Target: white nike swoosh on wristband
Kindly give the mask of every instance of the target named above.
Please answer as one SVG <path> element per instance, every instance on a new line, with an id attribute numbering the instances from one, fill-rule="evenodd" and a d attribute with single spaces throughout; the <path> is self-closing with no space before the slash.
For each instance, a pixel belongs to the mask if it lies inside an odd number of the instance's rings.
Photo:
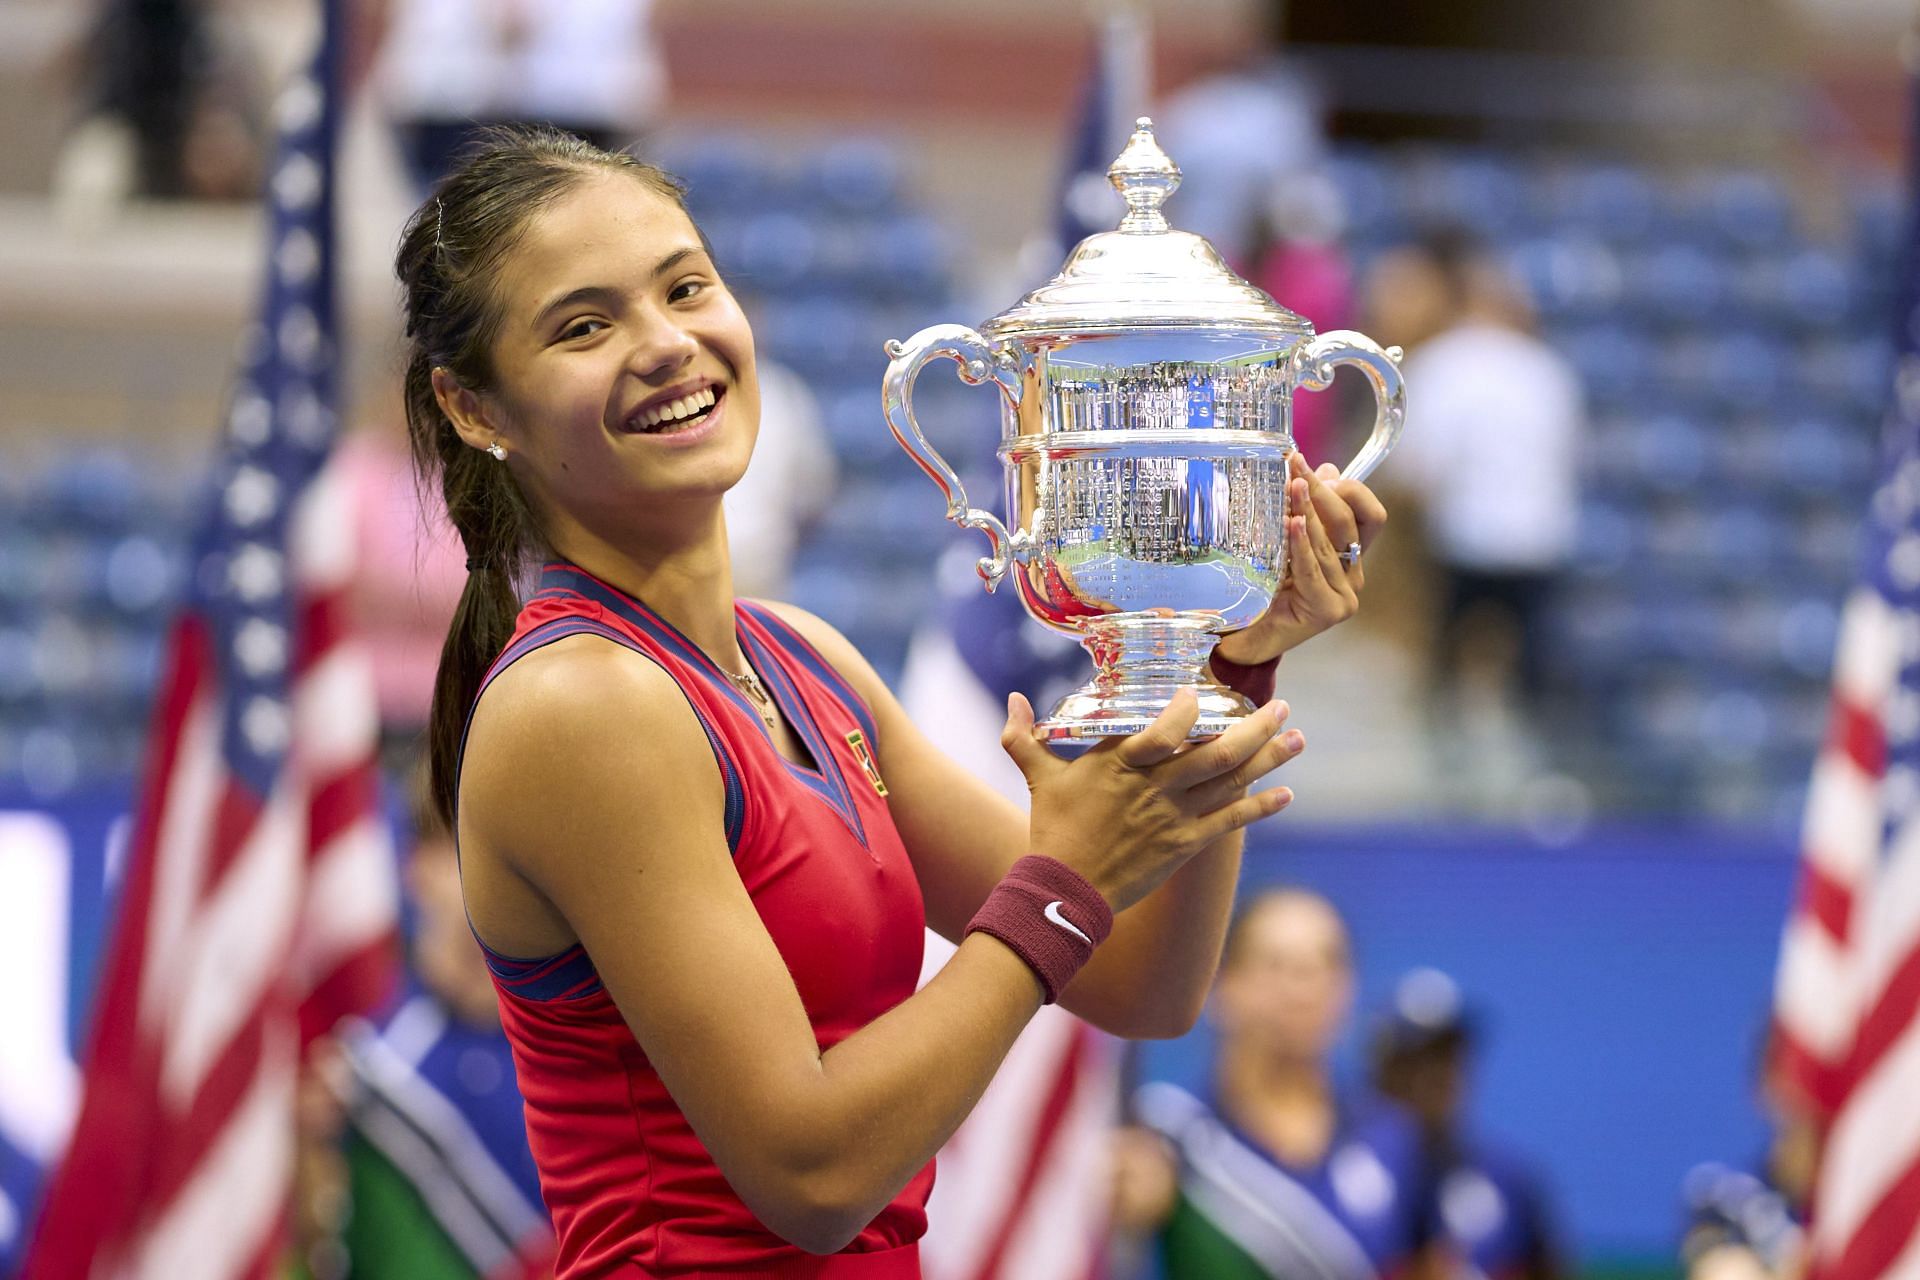
<path id="1" fill-rule="evenodd" d="M 1094 945 L 1092 939 L 1069 921 L 1061 913 L 1060 908 L 1064 905 L 1063 900 L 1056 900 L 1047 904 L 1044 910 L 1045 919 L 1071 933 L 1090 946 Z"/>

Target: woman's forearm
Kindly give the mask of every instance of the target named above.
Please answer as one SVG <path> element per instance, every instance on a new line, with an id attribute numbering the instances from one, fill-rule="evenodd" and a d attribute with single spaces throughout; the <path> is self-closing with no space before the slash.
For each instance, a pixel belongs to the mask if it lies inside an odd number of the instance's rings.
<path id="1" fill-rule="evenodd" d="M 1231 913 L 1242 860 L 1244 833 L 1236 832 L 1210 844 L 1181 867 L 1164 885 L 1116 918 L 1112 934 L 1061 997 L 1062 1006 L 1112 1034 L 1139 1039 L 1176 1037 L 1191 1029 L 1201 1013 L 1214 976 Z"/>
<path id="2" fill-rule="evenodd" d="M 919 992 L 820 1056 L 818 1074 L 788 1097 L 769 1101 L 779 1140 L 765 1151 L 773 1157 L 740 1193 L 771 1229 L 810 1252 L 835 1252 L 859 1233 L 935 1154 L 971 1111 L 1018 1036 L 1040 1006 L 1042 989 L 1032 970 L 1008 948 L 986 934 L 970 934 L 942 970 Z"/>

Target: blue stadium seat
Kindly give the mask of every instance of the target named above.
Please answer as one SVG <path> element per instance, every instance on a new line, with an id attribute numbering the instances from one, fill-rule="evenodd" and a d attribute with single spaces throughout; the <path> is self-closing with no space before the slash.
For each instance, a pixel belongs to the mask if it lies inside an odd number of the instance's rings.
<path id="1" fill-rule="evenodd" d="M 1809 575 L 1835 583 L 1845 582 L 1860 566 L 1863 545 L 1864 501 L 1843 503 L 1813 503 L 1802 509 L 1792 527 L 1792 546 L 1801 569 Z M 1855 491 L 1855 498 L 1864 499 L 1865 487 Z"/>
<path id="2" fill-rule="evenodd" d="M 1785 322 L 1800 331 L 1815 332 L 1847 324 L 1853 317 L 1860 300 L 1852 267 L 1840 254 L 1825 248 L 1808 246 L 1790 254 L 1779 264 L 1775 273 L 1777 293 L 1773 299 L 1774 309 Z"/>
<path id="3" fill-rule="evenodd" d="M 876 138 L 851 138 L 832 143 L 802 164 L 801 170 L 807 190 L 825 211 L 859 215 L 891 214 L 900 201 L 902 182 L 900 150 Z"/>
<path id="4" fill-rule="evenodd" d="M 1698 418 L 1683 413 L 1669 411 L 1653 413 L 1633 425 L 1627 458 L 1646 488 L 1665 493 L 1684 493 L 1695 489 L 1709 473 L 1712 457 L 1709 432 Z"/>
<path id="5" fill-rule="evenodd" d="M 1692 244 L 1668 241 L 1629 255 L 1624 264 L 1627 298 L 1645 322 L 1670 325 L 1705 325 L 1719 316 L 1731 284 L 1729 271 L 1714 254 Z"/>
<path id="6" fill-rule="evenodd" d="M 1608 684 L 1642 656 L 1638 628 L 1639 612 L 1633 600 L 1621 589 L 1616 574 L 1604 578 L 1567 583 L 1556 594 L 1545 625 L 1551 638 L 1549 649 L 1572 682 L 1585 687 Z"/>
<path id="7" fill-rule="evenodd" d="M 1819 596 L 1803 596 L 1791 600 L 1780 609 L 1775 620 L 1775 638 L 1779 659 L 1789 671 L 1800 677 L 1823 682 L 1830 672 L 1838 628 L 1838 601 Z"/>
<path id="8" fill-rule="evenodd" d="M 1608 321 L 1554 329 L 1549 339 L 1573 364 L 1590 396 L 1603 404 L 1637 403 L 1645 398 L 1653 365 L 1653 350 L 1649 336 L 1625 324 Z"/>
<path id="9" fill-rule="evenodd" d="M 1734 329 L 1717 331 L 1707 343 L 1703 387 L 1713 401 L 1733 407 L 1768 408 L 1779 405 L 1790 376 L 1791 347 L 1761 332 Z"/>
<path id="10" fill-rule="evenodd" d="M 115 612 L 130 618 L 150 617 L 168 610 L 177 600 L 184 585 L 185 557 L 183 549 L 177 544 L 168 544 L 146 534 L 131 534 L 116 541 L 107 548 L 102 575 L 102 584 L 106 601 Z"/>
<path id="11" fill-rule="evenodd" d="M 1735 171 L 1710 176 L 1683 197 L 1693 215 L 1723 241 L 1742 250 L 1779 250 L 1790 240 L 1793 230 L 1792 202 L 1782 182 L 1772 174 L 1754 171 Z"/>
<path id="12" fill-rule="evenodd" d="M 1776 567 L 1791 554 L 1789 531 L 1777 511 L 1763 505 L 1729 504 L 1711 513 L 1706 519 L 1704 552 L 1718 576 L 1728 581 L 1750 581 Z"/>
<path id="13" fill-rule="evenodd" d="M 1501 241 L 1518 234 L 1529 226 L 1532 212 L 1527 185 L 1511 165 L 1487 154 L 1464 154 L 1441 152 L 1409 162 L 1399 176 L 1403 202 L 1416 223 L 1459 226 L 1489 241 Z"/>
<path id="14" fill-rule="evenodd" d="M 1591 235 L 1563 234 L 1536 238 L 1519 243 L 1507 254 L 1507 266 L 1528 293 L 1539 313 L 1548 320 L 1583 319 L 1605 312 L 1620 301 L 1625 285 L 1618 255 L 1605 241 Z"/>
<path id="15" fill-rule="evenodd" d="M 1642 527 L 1635 513 L 1619 505 L 1590 499 L 1581 508 L 1574 560 L 1576 570 L 1589 576 L 1609 577 L 1628 568 L 1635 559 L 1636 542 Z"/>
<path id="16" fill-rule="evenodd" d="M 50 526 L 65 529 L 117 530 L 129 527 L 146 516 L 144 498 L 146 490 L 136 460 L 126 452 L 101 449 L 87 449 L 55 457 L 35 478 L 33 512 Z"/>
<path id="17" fill-rule="evenodd" d="M 1362 248 L 1387 243 L 1402 237 L 1405 231 L 1404 209 L 1393 174 L 1377 152 L 1357 147 L 1347 147 L 1335 152 L 1326 162 L 1327 173 L 1342 198 L 1349 242 Z"/>
<path id="18" fill-rule="evenodd" d="M 925 296 L 929 290 L 944 290 L 953 258 L 951 238 L 933 219 L 919 216 L 901 216 L 881 222 L 877 240 L 872 247 L 880 274 L 881 296 L 908 299 Z"/>
<path id="19" fill-rule="evenodd" d="M 1864 273 L 1877 273 L 1896 264 L 1902 251 L 1909 220 L 1912 216 L 1904 182 L 1889 177 L 1878 180 L 1862 178 L 1850 183 L 1847 192 L 1847 203 L 1853 218 L 1851 242 L 1854 254 Z"/>
<path id="20" fill-rule="evenodd" d="M 1892 392 L 1892 360 L 1887 338 L 1880 332 L 1823 335 L 1807 341 L 1792 358 L 1791 368 L 1800 391 L 1827 411 L 1876 417 L 1885 410 Z"/>
<path id="21" fill-rule="evenodd" d="M 1698 747 L 1710 761 L 1751 763 L 1757 761 L 1777 735 L 1777 714 L 1768 700 L 1751 688 L 1738 685 L 1723 685 L 1708 692 L 1701 702 L 1697 734 Z"/>
<path id="22" fill-rule="evenodd" d="M 757 143 L 737 136 L 707 135 L 697 139 L 675 140 L 664 143 L 647 156 L 686 182 L 688 203 L 698 221 L 714 214 L 748 212 L 764 207 L 774 182 L 771 163 Z"/>
<path id="23" fill-rule="evenodd" d="M 30 709 L 38 703 L 42 691 L 34 669 L 34 635 L 29 626 L 21 624 L 0 625 L 0 719 L 15 719 L 25 709 Z"/>
<path id="24" fill-rule="evenodd" d="M 885 358 L 878 345 L 870 341 L 864 307 L 838 296 L 798 296 L 767 302 L 755 331 L 758 342 L 767 353 L 810 379 L 825 382 L 849 380 L 858 369 L 868 371 L 876 400 Z"/>
<path id="25" fill-rule="evenodd" d="M 838 458 L 858 471 L 891 470 L 904 455 L 889 431 L 883 415 L 877 390 L 850 386 L 822 397 L 823 421 Z"/>
<path id="26" fill-rule="evenodd" d="M 91 778 L 125 776 L 107 771 L 110 762 L 101 752 L 90 750 L 81 730 L 69 725 L 42 722 L 23 726 L 18 736 L 18 757 L 14 763 L 19 784 L 30 794 L 40 799 L 53 799 L 77 791 Z"/>
<path id="27" fill-rule="evenodd" d="M 1543 220 L 1557 226 L 1580 228 L 1622 245 L 1639 243 L 1656 234 L 1661 225 L 1661 210 L 1655 186 L 1643 172 L 1625 165 L 1572 166 L 1545 175 L 1541 182 Z"/>
<path id="28" fill-rule="evenodd" d="M 773 293 L 795 288 L 804 282 L 815 267 L 820 248 L 820 235 L 814 224 L 799 215 L 775 212 L 763 212 L 748 216 L 738 229 L 738 241 L 732 248 L 738 260 L 731 270 L 741 284 L 757 291 Z"/>

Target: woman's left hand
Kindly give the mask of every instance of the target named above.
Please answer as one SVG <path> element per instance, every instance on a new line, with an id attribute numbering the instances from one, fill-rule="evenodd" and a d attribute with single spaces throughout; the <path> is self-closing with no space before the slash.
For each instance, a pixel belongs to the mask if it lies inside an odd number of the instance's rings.
<path id="1" fill-rule="evenodd" d="M 1312 470 L 1297 451 L 1290 457 L 1287 532 L 1290 572 L 1268 610 L 1250 626 L 1222 638 L 1215 651 L 1222 659 L 1243 666 L 1258 666 L 1355 615 L 1364 582 L 1362 556 L 1346 564 L 1340 554 L 1356 543 L 1364 553 L 1388 518 L 1383 504 L 1363 482 L 1343 479 L 1331 463 Z"/>

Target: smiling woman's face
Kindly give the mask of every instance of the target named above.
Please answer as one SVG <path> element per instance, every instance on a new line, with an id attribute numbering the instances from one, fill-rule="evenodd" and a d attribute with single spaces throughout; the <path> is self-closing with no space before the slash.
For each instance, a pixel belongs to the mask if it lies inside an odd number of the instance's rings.
<path id="1" fill-rule="evenodd" d="M 684 519 L 688 503 L 713 503 L 743 475 L 758 431 L 759 395 L 751 330 L 736 300 L 722 282 L 688 216 L 671 201 L 619 173 L 589 176 L 534 219 L 502 264 L 496 299 L 501 320 L 492 347 L 493 388 L 482 397 L 487 416 L 507 447 L 516 480 L 558 543 L 571 522 L 613 541 L 667 519 Z"/>

